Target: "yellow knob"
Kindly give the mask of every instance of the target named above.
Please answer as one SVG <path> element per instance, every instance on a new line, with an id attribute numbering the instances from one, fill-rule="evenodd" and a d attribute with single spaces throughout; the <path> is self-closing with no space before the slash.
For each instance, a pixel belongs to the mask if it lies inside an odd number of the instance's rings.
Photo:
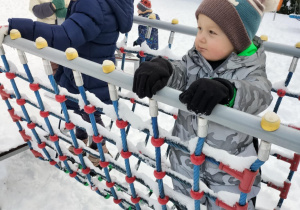
<path id="1" fill-rule="evenodd" d="M 38 37 L 35 42 L 37 49 L 42 49 L 49 46 L 48 45 L 48 44 L 46 40 L 42 37 Z"/>
<path id="2" fill-rule="evenodd" d="M 262 118 L 261 123 L 261 127 L 266 131 L 273 131 L 277 130 L 280 126 L 280 119 L 278 115 L 275 113 L 270 111 L 266 113 Z"/>
<path id="3" fill-rule="evenodd" d="M 262 41 L 268 41 L 268 36 L 266 35 L 261 35 L 260 37 Z"/>
<path id="4" fill-rule="evenodd" d="M 109 73 L 115 70 L 115 65 L 112 61 L 108 60 L 104 60 L 103 65 L 102 63 L 102 68 L 104 73 Z"/>
<path id="5" fill-rule="evenodd" d="M 300 42 L 296 43 L 295 47 L 298 48 L 300 48 Z"/>
<path id="6" fill-rule="evenodd" d="M 10 32 L 10 38 L 13 40 L 20 38 L 21 38 L 21 36 L 20 32 L 16 29 L 12 29 Z"/>
<path id="7" fill-rule="evenodd" d="M 179 23 L 178 19 L 172 19 L 172 24 L 178 24 Z"/>
<path id="8" fill-rule="evenodd" d="M 67 48 L 66 52 L 65 50 L 66 56 L 66 57 L 68 60 L 72 60 L 78 57 L 78 53 L 76 49 L 74 48 Z"/>
<path id="9" fill-rule="evenodd" d="M 153 13 L 149 15 L 149 19 L 156 19 L 156 15 Z"/>

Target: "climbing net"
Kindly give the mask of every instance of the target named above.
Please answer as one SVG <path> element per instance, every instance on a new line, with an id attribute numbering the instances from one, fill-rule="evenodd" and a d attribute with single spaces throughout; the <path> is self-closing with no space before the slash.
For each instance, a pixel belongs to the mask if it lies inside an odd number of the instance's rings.
<path id="1" fill-rule="evenodd" d="M 88 185 L 98 194 L 106 198 L 113 197 L 113 201 L 123 209 L 140 209 L 144 206 L 154 209 L 166 209 L 171 202 L 181 209 L 200 209 L 200 199 L 204 196 L 212 200 L 219 206 L 227 210 L 247 209 L 247 195 L 250 191 L 260 167 L 267 161 L 270 153 L 270 143 L 261 140 L 258 158 L 244 158 L 241 162 L 240 158 L 210 147 L 205 142 L 207 131 L 207 120 L 199 117 L 198 122 L 198 137 L 187 143 L 181 141 L 159 126 L 158 113 L 164 113 L 176 119 L 176 112 L 163 108 L 158 108 L 158 102 L 151 99 L 147 101 L 138 99 L 130 92 L 118 89 L 112 82 L 108 84 L 113 106 L 105 105 L 93 95 L 85 91 L 80 71 L 72 70 L 80 95 L 71 94 L 57 85 L 54 79 L 50 61 L 43 58 L 44 69 L 51 85 L 34 77 L 31 72 L 24 51 L 17 49 L 19 57 L 26 74 L 19 71 L 8 62 L 3 48 L 0 48 L 1 57 L 5 67 L 0 69 L 11 83 L 13 91 L 6 90 L 3 84 L 0 84 L 0 95 L 5 102 L 11 117 L 18 127 L 20 135 L 27 144 L 34 156 L 65 172 L 82 184 Z M 200 179 L 200 168 L 204 161 L 208 161 L 218 166 L 222 170 L 240 181 L 239 188 L 241 192 L 235 199 L 225 200 L 231 195 L 218 194 L 209 189 Z M 194 166 L 194 177 L 190 179 L 172 170 L 169 166 L 166 156 L 162 155 L 165 144 L 176 148 L 190 154 L 191 161 Z M 290 163 L 290 172 L 287 179 L 281 187 L 271 182 L 265 182 L 271 187 L 280 191 L 280 199 L 277 206 L 279 208 L 287 197 L 293 175 L 299 166 L 300 155 L 295 153 L 293 158 L 285 157 L 279 154 L 272 154 L 279 159 Z M 97 145 L 98 151 L 92 150 L 75 137 L 74 127 L 85 129 Z M 190 197 L 185 196 L 172 190 L 169 186 L 163 183 L 167 177 L 183 183 L 191 188 Z M 76 102 L 89 116 L 91 124 L 79 120 L 77 115 L 67 110 L 66 103 L 67 99 Z M 278 93 L 278 98 L 274 111 L 276 113 L 284 96 L 288 96 L 300 99 L 300 96 L 289 92 L 286 88 L 275 88 L 272 90 Z M 18 78 L 29 83 L 29 88 L 34 93 L 37 103 L 31 98 L 20 92 L 17 82 Z M 102 143 L 103 139 L 117 147 L 119 152 L 114 159 L 103 152 Z M 134 113 L 137 104 L 149 108 L 151 120 L 146 122 Z M 144 144 L 134 145 L 128 134 L 130 130 L 138 130 L 144 134 Z M 96 123 L 94 113 L 97 111 L 110 118 L 112 123 L 106 128 Z M 40 95 L 41 89 L 49 93 L 56 103 L 60 105 L 62 113 L 52 109 L 47 103 L 49 96 Z M 70 133 L 66 134 L 51 124 L 52 119 L 57 119 L 65 122 L 64 128 Z M 138 170 L 142 162 L 153 170 L 154 177 L 146 175 Z M 122 65 L 124 68 L 125 54 L 129 52 L 139 53 L 142 58 L 147 54 L 141 51 L 126 50 L 123 46 L 120 50 L 123 55 Z M 67 49 L 66 54 L 67 60 L 76 60 L 79 54 L 73 49 Z M 293 75 L 298 58 L 294 58 L 295 65 L 291 67 L 284 86 L 287 87 Z M 99 158 L 100 168 L 94 167 L 87 157 L 89 155 Z M 105 74 L 110 72 L 116 68 L 109 63 L 103 63 L 102 67 Z M 47 47 L 47 43 L 42 39 L 36 41 L 37 50 L 41 50 Z M 39 110 L 39 117 L 35 117 L 29 113 L 27 104 Z M 20 107 L 22 112 L 17 112 L 9 101 L 14 100 Z M 146 146 L 149 140 L 155 149 L 155 156 Z M 71 143 L 74 147 L 75 156 L 69 152 L 67 148 Z M 10 32 L 12 40 L 20 39 L 20 35 Z M 113 124 L 118 128 L 119 134 L 111 129 Z M 123 157 L 123 162 L 119 160 L 119 156 Z M 132 104 L 130 109 L 128 105 L 128 101 Z M 47 135 L 40 132 L 44 131 Z M 121 176 L 126 183 L 122 181 Z"/>

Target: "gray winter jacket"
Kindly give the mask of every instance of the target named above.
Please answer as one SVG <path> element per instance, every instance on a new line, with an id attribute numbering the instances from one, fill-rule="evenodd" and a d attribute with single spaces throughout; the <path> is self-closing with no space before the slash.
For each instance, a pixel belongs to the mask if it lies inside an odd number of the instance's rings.
<path id="1" fill-rule="evenodd" d="M 187 54 L 183 56 L 182 60 L 173 62 L 173 73 L 168 82 L 168 86 L 182 91 L 187 89 L 194 81 L 200 78 L 222 78 L 227 79 L 233 83 L 237 91 L 233 108 L 239 110 L 255 115 L 260 113 L 268 107 L 272 100 L 271 91 L 271 84 L 267 77 L 265 68 L 266 58 L 261 40 L 256 37 L 253 42 L 258 48 L 257 52 L 250 56 L 239 56 L 233 52 L 220 66 L 213 70 L 210 65 L 194 47 L 189 50 Z M 238 156 L 256 156 L 256 152 L 253 146 L 252 137 L 212 122 L 208 122 L 208 133 L 206 143 L 212 147 L 224 150 L 231 154 Z M 226 173 L 218 169 L 218 166 L 206 161 L 202 166 L 201 175 L 205 183 L 209 186 L 224 186 L 226 191 L 226 186 L 238 186 L 239 181 Z M 197 136 L 197 117 L 189 113 L 180 110 L 174 126 L 172 135 L 179 137 L 183 141 L 188 141 L 192 138 Z M 172 169 L 190 178 L 193 178 L 193 166 L 189 159 L 189 155 L 175 148 L 171 148 L 170 159 Z M 189 195 L 189 189 L 179 183 L 174 183 L 175 190 L 178 190 L 185 194 Z M 258 175 L 254 185 L 259 187 L 260 178 Z"/>

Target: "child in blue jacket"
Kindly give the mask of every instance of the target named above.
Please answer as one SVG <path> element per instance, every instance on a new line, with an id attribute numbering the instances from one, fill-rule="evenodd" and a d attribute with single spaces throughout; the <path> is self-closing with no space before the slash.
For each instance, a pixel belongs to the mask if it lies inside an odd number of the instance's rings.
<path id="1" fill-rule="evenodd" d="M 150 49 L 157 50 L 159 46 L 158 43 L 158 29 L 156 28 L 152 28 L 150 38 L 146 38 L 147 30 L 148 32 L 148 27 L 143 25 L 139 25 L 138 28 L 139 37 L 138 38 L 135 42 L 134 40 L 133 46 L 141 45 L 145 40 Z M 149 0 L 142 0 L 137 4 L 138 12 L 139 16 L 147 18 L 149 18 L 150 15 L 154 13 L 151 12 L 153 12 L 151 8 L 151 1 Z M 153 56 L 147 55 L 146 57 L 146 61 L 150 61 Z M 156 14 L 155 13 L 156 20 L 160 20 L 159 16 Z"/>
<path id="2" fill-rule="evenodd" d="M 104 60 L 110 60 L 115 62 L 114 53 L 116 49 L 116 43 L 119 36 L 119 32 L 126 33 L 130 31 L 133 23 L 133 0 L 72 0 L 69 5 L 65 21 L 60 25 L 51 25 L 40 22 L 34 22 L 30 19 L 15 18 L 9 19 L 9 27 L 8 32 L 12 29 L 18 29 L 24 39 L 33 40 L 39 37 L 44 37 L 47 41 L 49 46 L 59 50 L 64 51 L 69 47 L 77 49 L 79 56 L 88 60 L 102 64 Z M 108 90 L 108 86 L 106 82 L 100 80 L 84 74 L 82 74 L 84 83 L 84 89 L 94 94 L 103 102 L 107 104 L 111 104 Z M 55 76 L 57 83 L 62 87 L 66 88 L 71 94 L 80 94 L 74 80 L 72 69 L 60 66 Z M 67 108 L 73 110 L 82 116 L 84 120 L 89 121 L 88 115 L 82 110 L 80 110 L 78 105 L 74 102 L 66 100 Z M 87 141 L 87 132 L 76 128 L 76 138 Z M 95 113 L 96 121 L 101 124 L 102 121 L 99 113 Z M 91 147 L 97 149 L 95 142 Z M 94 165 L 100 165 L 97 159 Z M 104 150 L 108 152 L 104 143 Z"/>

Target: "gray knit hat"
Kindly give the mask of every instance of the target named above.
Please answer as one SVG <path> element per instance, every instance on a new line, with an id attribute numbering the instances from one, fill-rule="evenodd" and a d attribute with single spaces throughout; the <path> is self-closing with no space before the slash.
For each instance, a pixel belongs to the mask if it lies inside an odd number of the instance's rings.
<path id="1" fill-rule="evenodd" d="M 146 10 L 151 10 L 151 1 L 149 0 L 142 0 L 137 4 L 137 8 L 143 12 L 148 11 Z"/>
<path id="2" fill-rule="evenodd" d="M 279 0 L 203 0 L 197 10 L 195 14 L 197 20 L 200 13 L 205 15 L 214 21 L 223 31 L 227 36 L 233 45 L 235 50 L 239 53 L 243 51 L 249 47 L 258 29 L 264 12 L 271 11 L 275 11 L 278 4 Z"/>

